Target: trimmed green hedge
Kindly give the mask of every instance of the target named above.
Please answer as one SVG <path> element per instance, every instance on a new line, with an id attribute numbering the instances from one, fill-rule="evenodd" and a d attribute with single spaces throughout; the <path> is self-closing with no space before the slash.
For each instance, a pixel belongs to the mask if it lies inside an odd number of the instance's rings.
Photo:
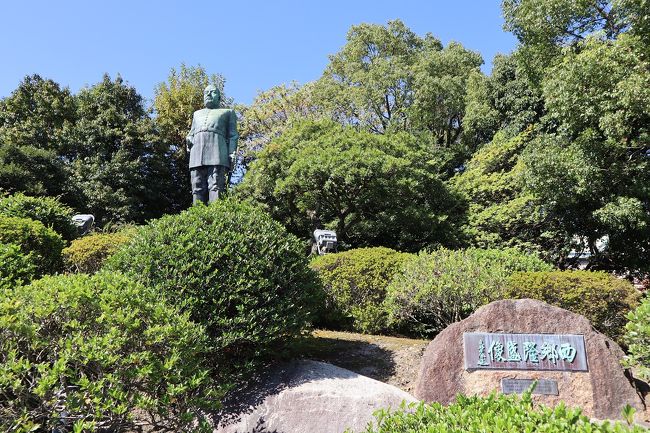
<path id="1" fill-rule="evenodd" d="M 55 198 L 51 197 L 35 197 L 27 196 L 21 193 L 17 193 L 9 196 L 0 197 L 0 215 L 32 219 L 43 223 L 46 227 L 51 228 L 65 240 L 70 241 L 74 239 L 78 236 L 78 230 L 72 221 L 74 213 L 73 209 L 63 204 Z"/>
<path id="2" fill-rule="evenodd" d="M 391 323 L 404 333 L 429 339 L 449 325 L 465 318 L 474 312 L 478 307 L 498 299 L 503 299 L 503 293 L 510 275 L 518 271 L 528 271 L 551 270 L 552 266 L 533 255 L 523 253 L 515 249 L 495 250 L 472 249 L 454 250 L 439 249 L 429 253 L 422 252 L 405 263 L 402 272 L 396 274 L 388 288 L 386 306 Z"/>
<path id="3" fill-rule="evenodd" d="M 250 363 L 266 354 L 282 349 L 282 343 L 291 337 L 299 335 L 309 326 L 312 314 L 312 306 L 320 294 L 316 275 L 309 267 L 304 251 L 304 244 L 257 207 L 229 199 L 215 202 L 208 206 L 198 205 L 177 215 L 168 215 L 143 227 L 133 239 L 107 262 L 106 269 L 124 271 L 148 286 L 155 288 L 172 303 L 189 312 L 193 320 L 206 326 L 215 348 L 214 365 L 224 370 L 246 372 Z"/>
<path id="4" fill-rule="evenodd" d="M 592 325 L 598 330 L 616 341 L 620 341 L 627 320 L 626 316 L 638 303 L 640 294 L 628 281 L 617 278 L 605 272 L 577 271 L 552 271 L 550 272 L 534 272 L 516 273 L 510 277 L 505 293 L 506 297 L 515 299 L 528 298 L 540 300 L 584 316 L 591 321 Z"/>
<path id="5" fill-rule="evenodd" d="M 17 285 L 29 283 L 34 276 L 36 271 L 36 267 L 30 254 L 23 254 L 19 246 L 12 244 L 0 244 L 0 291 L 7 289 L 11 289 Z"/>
<path id="6" fill-rule="evenodd" d="M 387 248 L 378 247 L 376 248 L 362 248 L 334 254 L 329 254 L 315 258 L 310 265 L 318 274 L 323 284 L 325 295 L 325 302 L 319 325 L 333 328 L 373 334 L 387 330 L 387 314 L 383 306 L 387 287 L 395 273 L 399 271 L 410 255 Z"/>
<path id="7" fill-rule="evenodd" d="M 189 321 L 188 315 L 160 301 L 158 293 L 139 284 L 122 275 L 101 273 L 91 277 L 86 275 L 50 276 L 8 292 L 0 301 L 0 427 L 1 431 L 28 432 L 135 431 L 133 415 L 136 408 L 139 423 L 157 424 L 176 431 L 191 431 L 196 427 L 193 421 L 201 418 L 204 409 L 214 409 L 223 390 L 211 381 L 209 367 L 209 343 L 203 328 Z"/>
<path id="8" fill-rule="evenodd" d="M 71 244 L 62 251 L 65 269 L 69 272 L 76 272 L 92 274 L 98 272 L 101 268 L 106 260 L 114 254 L 122 247 L 129 242 L 136 233 L 136 229 L 129 229 L 114 233 L 97 233 L 84 236 L 71 242 Z"/>
<path id="9" fill-rule="evenodd" d="M 528 432 L 563 433 L 640 433 L 648 431 L 640 426 L 629 426 L 621 423 L 599 422 L 592 422 L 590 418 L 582 414 L 580 409 L 567 408 L 562 402 L 553 408 L 542 406 L 534 406 L 529 391 L 521 397 L 514 395 L 492 395 L 486 398 L 458 396 L 456 402 L 446 407 L 438 403 L 428 404 L 423 403 L 404 405 L 398 410 L 381 410 L 376 413 L 376 424 L 368 426 L 364 433 L 516 433 Z"/>
<path id="10" fill-rule="evenodd" d="M 57 272 L 61 270 L 62 266 L 62 257 L 61 253 L 64 246 L 64 240 L 53 230 L 44 226 L 41 222 L 25 218 L 0 216 L 0 243 L 11 244 L 18 245 L 24 255 L 30 254 L 36 269 L 36 276 Z"/>

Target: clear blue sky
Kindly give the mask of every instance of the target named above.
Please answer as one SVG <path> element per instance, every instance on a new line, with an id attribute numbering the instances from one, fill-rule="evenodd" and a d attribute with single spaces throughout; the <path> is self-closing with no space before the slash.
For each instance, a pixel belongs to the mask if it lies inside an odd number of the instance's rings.
<path id="1" fill-rule="evenodd" d="M 489 73 L 493 56 L 497 53 L 509 53 L 516 45 L 515 37 L 503 31 L 499 0 L 416 0 L 386 1 L 382 0 L 272 1 L 177 1 L 113 0 L 107 1 L 77 0 L 4 1 L 0 7 L 0 54 L 3 61 L 0 70 L 0 97 L 9 96 L 25 75 L 36 73 L 52 79 L 76 92 L 80 88 L 100 81 L 104 71 L 114 77 L 118 72 L 146 98 L 151 98 L 156 84 L 166 79 L 169 69 L 183 62 L 188 65 L 201 64 L 210 73 L 221 73 L 227 78 L 225 92 L 239 103 L 250 103 L 258 91 L 294 80 L 302 83 L 319 78 L 328 61 L 328 55 L 336 53 L 344 44 L 349 26 L 363 22 L 384 24 L 389 20 L 398 18 L 420 36 L 430 31 L 445 44 L 452 40 L 481 53 L 485 61 L 484 72 Z"/>

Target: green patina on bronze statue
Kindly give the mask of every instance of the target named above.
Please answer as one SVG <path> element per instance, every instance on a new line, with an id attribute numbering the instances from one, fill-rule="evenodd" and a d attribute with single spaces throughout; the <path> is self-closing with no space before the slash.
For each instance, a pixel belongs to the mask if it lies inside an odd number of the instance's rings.
<path id="1" fill-rule="evenodd" d="M 221 97 L 220 90 L 216 86 L 210 85 L 204 89 L 204 103 L 206 108 L 195 111 L 193 115 L 191 129 L 186 138 L 186 143 L 190 156 L 189 162 L 193 199 L 194 205 L 198 202 L 208 203 L 216 200 L 223 196 L 226 190 L 226 178 L 228 173 L 232 168 L 238 140 L 236 113 L 231 109 L 219 108 Z"/>

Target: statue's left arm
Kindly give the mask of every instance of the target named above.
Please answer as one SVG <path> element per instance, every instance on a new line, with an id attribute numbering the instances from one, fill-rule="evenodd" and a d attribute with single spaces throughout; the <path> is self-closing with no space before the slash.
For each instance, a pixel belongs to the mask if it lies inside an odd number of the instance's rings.
<path id="1" fill-rule="evenodd" d="M 237 129 L 237 117 L 235 111 L 231 109 L 229 118 L 228 135 L 228 153 L 231 160 L 231 170 L 232 168 L 232 162 L 234 161 L 239 137 Z"/>

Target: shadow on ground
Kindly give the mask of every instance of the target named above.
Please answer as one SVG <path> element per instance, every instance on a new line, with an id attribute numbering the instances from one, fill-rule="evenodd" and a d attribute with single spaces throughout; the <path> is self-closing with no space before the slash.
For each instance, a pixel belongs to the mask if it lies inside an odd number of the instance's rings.
<path id="1" fill-rule="evenodd" d="M 329 363 L 382 382 L 389 382 L 389 379 L 395 375 L 396 365 L 393 356 L 393 352 L 374 343 L 358 340 L 346 340 L 335 338 L 328 338 L 312 336 L 307 336 L 297 343 L 297 353 L 301 358 L 314 360 Z"/>

